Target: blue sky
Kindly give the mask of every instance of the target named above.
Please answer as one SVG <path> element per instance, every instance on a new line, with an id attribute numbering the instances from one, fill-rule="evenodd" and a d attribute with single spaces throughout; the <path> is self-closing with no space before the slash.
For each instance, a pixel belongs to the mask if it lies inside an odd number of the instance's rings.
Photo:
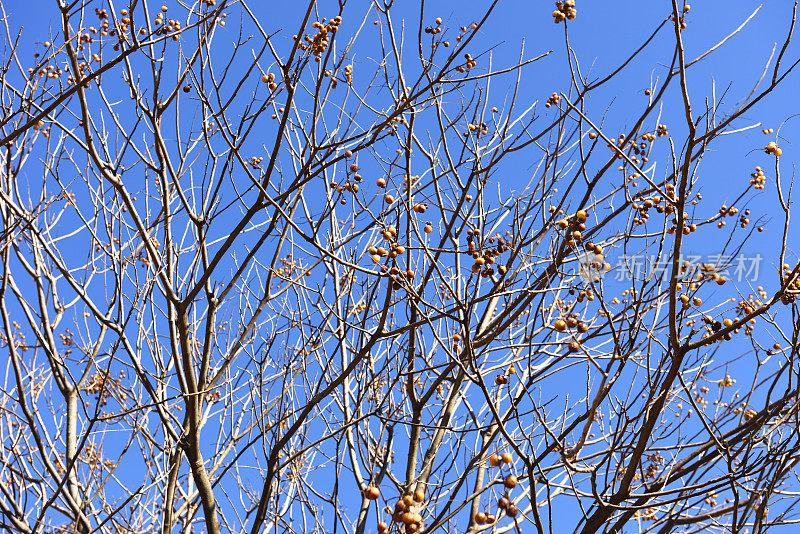
<path id="1" fill-rule="evenodd" d="M 762 123 L 749 131 L 719 139 L 705 157 L 699 189 L 706 200 L 703 208 L 710 215 L 721 204 L 731 205 L 733 192 L 742 189 L 754 167 L 760 164 L 771 176 L 774 159 L 763 152 L 764 145 L 776 137 L 763 135 L 762 128 L 781 129 L 778 141 L 783 150 L 781 165 L 786 184 L 793 174 L 798 152 L 793 143 L 797 136 L 800 107 L 797 103 L 800 76 L 794 74 L 764 102 L 737 122 L 738 128 Z M 502 0 L 474 43 L 476 52 L 492 49 L 492 63 L 501 66 L 515 63 L 524 40 L 526 59 L 552 50 L 549 56 L 525 68 L 520 92 L 524 100 L 543 102 L 554 91 L 569 92 L 567 58 L 564 52 L 564 24 L 552 24 L 552 2 Z M 702 108 L 705 98 L 724 98 L 722 109 L 731 109 L 752 91 L 777 43 L 767 79 L 789 25 L 792 3 L 772 0 L 764 4 L 750 23 L 718 50 L 690 69 L 688 76 L 690 95 L 696 108 Z M 671 10 L 668 2 L 606 2 L 579 0 L 577 19 L 568 25 L 570 41 L 585 77 L 600 79 L 638 47 Z M 659 77 L 663 77 L 666 62 L 670 61 L 674 35 L 666 31 L 651 49 L 626 70 L 621 77 L 592 96 L 586 109 L 590 117 L 598 120 L 604 116 L 608 135 L 623 133 L 647 102 L 644 90 Z M 746 1 L 712 2 L 692 4 L 684 37 L 687 59 L 694 59 L 729 34 L 757 9 L 759 3 Z M 781 214 L 775 211 L 776 201 L 774 184 L 770 182 L 765 191 L 751 200 L 752 220 L 764 216 L 764 231 L 742 249 L 749 257 L 760 253 L 765 259 L 760 281 L 770 292 L 778 286 L 773 254 L 780 236 Z M 35 43 L 50 39 L 49 31 L 58 32 L 59 18 L 53 0 L 10 0 L 4 4 L 12 28 L 23 26 L 21 50 L 33 50 Z M 306 6 L 299 2 L 251 2 L 269 34 L 279 30 L 277 42 L 286 46 Z M 425 23 L 441 16 L 446 26 L 468 25 L 487 3 L 483 1 L 439 2 L 426 2 Z M 526 184 L 533 164 L 522 154 L 505 167 L 500 186 L 510 193 Z M 682 121 L 682 104 L 679 94 L 673 90 L 664 101 L 662 120 L 678 138 L 686 128 Z M 722 232 L 705 229 L 693 242 L 691 252 L 709 256 L 719 252 Z M 398 0 L 394 18 L 403 18 L 414 29 L 420 4 Z M 362 39 L 366 46 L 354 52 L 354 63 L 368 66 L 378 53 L 369 36 Z M 347 22 L 358 19 L 367 1 L 350 2 L 344 17 Z M 791 235 L 788 259 L 795 259 L 798 242 L 796 235 Z M 798 58 L 797 46 L 791 46 L 784 61 L 786 66 Z M 335 12 L 334 2 L 319 3 L 322 16 Z M 226 47 L 224 34 L 217 37 L 217 46 Z M 481 65 L 488 64 L 488 55 L 479 56 Z M 155 8 L 163 2 L 150 2 Z M 563 386 L 555 383 L 554 392 Z M 226 26 L 232 32 L 235 24 Z M 660 161 L 662 172 L 666 162 Z"/>

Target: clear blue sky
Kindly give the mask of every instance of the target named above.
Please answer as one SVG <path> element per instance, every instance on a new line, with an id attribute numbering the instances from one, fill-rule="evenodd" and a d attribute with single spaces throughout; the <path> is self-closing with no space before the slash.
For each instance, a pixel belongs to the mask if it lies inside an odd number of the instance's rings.
<path id="1" fill-rule="evenodd" d="M 568 91 L 563 25 L 552 24 L 552 1 L 502 0 L 475 42 L 475 50 L 492 48 L 496 66 L 515 62 L 524 39 L 526 58 L 552 50 L 551 56 L 524 69 L 521 97 L 542 102 L 553 91 Z M 689 86 L 696 108 L 702 108 L 705 97 L 725 95 L 723 109 L 730 109 L 748 95 L 761 75 L 774 46 L 783 42 L 789 25 L 792 3 L 785 0 L 768 0 L 746 28 L 688 72 Z M 570 40 L 585 77 L 602 78 L 642 42 L 671 10 L 671 3 L 662 0 L 645 2 L 578 0 L 578 18 L 569 24 Z M 761 128 L 780 128 L 783 121 L 800 112 L 797 96 L 800 92 L 800 72 L 790 78 L 754 111 L 738 121 L 739 128 L 760 122 L 764 126 L 719 140 L 705 158 L 700 189 L 706 199 L 705 210 L 730 202 L 732 180 L 738 192 L 757 164 L 771 174 L 773 160 L 762 152 L 764 145 L 775 137 L 762 135 Z M 672 34 L 667 31 L 655 47 L 629 68 L 619 82 L 612 83 L 592 97 L 587 111 L 594 120 L 605 115 L 610 135 L 623 132 L 648 100 L 643 92 L 657 76 L 663 76 L 665 62 L 669 62 L 673 45 Z M 759 2 L 739 0 L 698 2 L 693 3 L 684 37 L 687 59 L 695 58 L 740 25 L 759 6 Z M 4 5 L 11 28 L 23 27 L 21 50 L 32 50 L 35 43 L 51 39 L 49 32 L 58 33 L 60 20 L 54 0 L 6 0 Z M 754 219 L 766 216 L 765 231 L 744 248 L 743 254 L 765 256 L 760 283 L 770 292 L 777 287 L 773 252 L 780 236 L 780 215 L 772 211 L 776 205 L 774 185 L 770 184 L 750 205 Z M 305 6 L 303 2 L 252 1 L 251 7 L 260 17 L 266 32 L 289 37 L 295 32 Z M 488 2 L 467 0 L 426 2 L 426 22 L 440 16 L 447 25 L 459 26 L 470 23 Z M 779 142 L 783 150 L 782 167 L 786 182 L 792 177 L 798 157 L 796 141 L 800 132 L 799 117 L 793 117 L 782 127 Z M 662 121 L 679 134 L 683 130 L 680 96 L 675 92 L 665 100 Z M 709 230 L 694 241 L 692 252 L 707 256 L 718 252 L 720 234 Z M 412 27 L 416 25 L 419 3 L 409 0 L 398 0 L 394 18 L 403 15 Z M 518 160 L 520 175 L 504 177 L 503 186 L 509 189 L 524 185 L 529 176 L 526 160 Z M 352 0 L 345 14 L 345 21 L 359 19 L 368 0 Z M 790 241 L 789 263 L 794 264 L 799 242 L 795 234 Z M 355 53 L 355 60 L 372 57 L 378 50 L 367 47 Z M 335 12 L 335 2 L 319 2 L 323 17 Z M 798 42 L 789 51 L 784 63 L 788 65 L 798 57 Z M 148 0 L 155 8 L 163 3 Z M 228 27 L 231 32 L 236 25 L 233 20 Z M 220 35 L 216 42 L 225 44 Z"/>

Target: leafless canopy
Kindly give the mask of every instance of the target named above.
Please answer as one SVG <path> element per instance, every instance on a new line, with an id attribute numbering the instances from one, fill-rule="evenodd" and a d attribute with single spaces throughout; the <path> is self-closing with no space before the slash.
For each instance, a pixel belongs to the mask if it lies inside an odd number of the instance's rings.
<path id="1" fill-rule="evenodd" d="M 786 25 L 760 80 L 732 80 L 756 88 L 735 105 L 690 89 L 689 78 L 746 25 L 703 52 L 684 47 L 682 35 L 693 30 L 689 6 L 675 0 L 650 3 L 664 15 L 645 40 L 611 71 L 588 71 L 570 44 L 570 32 L 582 16 L 574 1 L 531 4 L 564 33 L 548 50 L 494 51 L 503 39 L 484 30 L 505 6 L 496 0 L 481 13 L 459 9 L 443 22 L 424 2 L 309 1 L 299 20 L 277 20 L 253 0 L 142 1 L 52 0 L 59 27 L 21 29 L 5 1 L 3 59 L 0 75 L 0 325 L 4 370 L 0 395 L 0 527 L 14 533 L 75 532 L 343 532 L 347 533 L 490 532 L 761 532 L 774 525 L 798 523 L 799 385 L 797 292 L 800 266 L 789 250 L 791 190 L 779 131 L 743 121 L 783 83 L 794 79 L 794 14 L 786 4 Z M 757 193 L 768 200 L 774 244 L 757 288 L 725 274 L 721 262 L 688 263 L 683 256 L 693 240 L 711 244 L 718 257 L 731 257 L 757 236 L 758 216 L 744 207 Z M 727 135 L 751 135 L 757 127 L 761 166 L 725 181 L 730 206 L 703 202 L 704 158 Z M 619 104 L 606 97 L 646 53 L 661 56 L 625 119 L 607 119 Z M 569 68 L 550 94 L 532 95 L 524 80 L 548 75 L 555 57 Z M 630 273 L 614 259 L 654 256 L 664 268 Z M 664 102 L 678 102 L 679 113 L 664 114 Z"/>

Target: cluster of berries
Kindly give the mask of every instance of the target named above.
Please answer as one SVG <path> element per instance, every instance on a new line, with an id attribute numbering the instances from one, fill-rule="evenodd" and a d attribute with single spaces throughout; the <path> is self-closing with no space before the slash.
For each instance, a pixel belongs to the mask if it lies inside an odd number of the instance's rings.
<path id="1" fill-rule="evenodd" d="M 765 152 L 768 154 L 772 154 L 778 157 L 782 155 L 782 151 L 777 145 L 775 142 L 769 142 L 765 148 Z"/>
<path id="2" fill-rule="evenodd" d="M 466 53 L 465 56 L 466 61 L 464 65 L 460 65 L 455 68 L 456 72 L 462 73 L 466 72 L 475 67 L 477 64 L 476 60 L 468 53 Z"/>
<path id="3" fill-rule="evenodd" d="M 564 1 L 557 1 L 555 4 L 557 9 L 552 14 L 555 23 L 559 23 L 565 20 L 572 20 L 576 18 L 577 12 L 575 8 L 575 0 L 566 0 Z"/>
<path id="4" fill-rule="evenodd" d="M 549 97 L 545 105 L 546 109 L 560 102 L 561 98 L 557 93 L 553 92 Z"/>
<path id="5" fill-rule="evenodd" d="M 316 29 L 317 33 L 312 36 L 307 34 L 303 37 L 305 42 L 298 46 L 303 50 L 310 50 L 315 57 L 315 61 L 319 62 L 322 54 L 326 51 L 330 43 L 330 36 L 336 32 L 341 24 L 342 18 L 338 15 L 326 23 L 316 21 L 312 24 L 312 28 Z"/>

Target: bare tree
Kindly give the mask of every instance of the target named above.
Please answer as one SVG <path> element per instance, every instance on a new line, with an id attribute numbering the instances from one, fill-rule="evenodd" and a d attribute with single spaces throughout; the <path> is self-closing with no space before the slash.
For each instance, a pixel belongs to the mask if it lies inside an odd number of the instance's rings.
<path id="1" fill-rule="evenodd" d="M 687 79 L 746 24 L 706 51 L 688 50 L 681 37 L 692 28 L 689 5 L 662 1 L 663 21 L 616 69 L 588 74 L 570 45 L 569 30 L 578 13 L 574 0 L 558 1 L 552 19 L 565 30 L 556 52 L 520 50 L 517 62 L 495 52 L 485 21 L 502 14 L 502 1 L 445 22 L 420 2 L 309 2 L 300 21 L 270 20 L 259 5 L 238 0 L 134 2 L 54 1 L 60 23 L 30 51 L 13 16 L 4 12 L 5 44 L 2 70 L 0 308 L 5 369 L 0 397 L 0 525 L 9 532 L 380 532 L 755 532 L 799 522 L 798 307 L 800 265 L 790 249 L 791 179 L 783 178 L 781 133 L 744 119 L 791 75 L 796 4 L 776 49 L 750 95 L 733 106 L 692 90 Z M 724 184 L 731 205 L 708 208 L 703 201 L 704 157 L 725 135 L 741 135 L 762 129 L 761 166 Z M 744 206 L 762 190 L 782 228 L 757 288 L 725 272 L 726 262 L 757 236 L 758 216 Z M 645 53 L 662 56 L 636 113 L 610 121 L 608 89 L 616 88 Z M 552 54 L 562 57 L 570 70 L 545 102 L 525 89 L 523 79 L 547 73 Z M 703 235 L 718 260 L 688 261 L 684 254 Z M 638 270 L 622 259 L 652 257 L 662 268 Z M 679 113 L 663 111 L 667 101 L 679 102 Z"/>

